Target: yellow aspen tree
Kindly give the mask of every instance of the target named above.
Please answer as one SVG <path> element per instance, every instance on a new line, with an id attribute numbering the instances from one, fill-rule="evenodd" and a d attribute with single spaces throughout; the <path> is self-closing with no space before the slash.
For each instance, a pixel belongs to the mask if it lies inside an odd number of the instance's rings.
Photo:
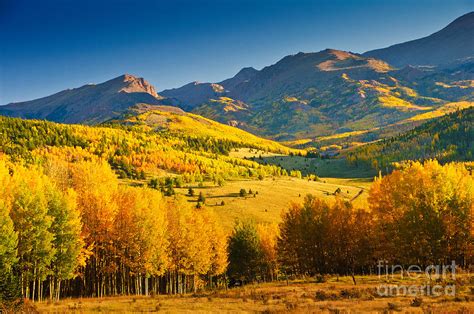
<path id="1" fill-rule="evenodd" d="M 87 247 L 93 246 L 93 253 L 85 269 L 84 279 L 87 293 L 96 296 L 102 296 L 112 292 L 106 284 L 110 277 L 116 270 L 116 262 L 114 258 L 115 250 L 113 243 L 114 241 L 114 221 L 117 211 L 117 205 L 116 200 L 117 196 L 118 182 L 116 176 L 109 166 L 103 161 L 83 161 L 71 164 L 71 172 L 72 186 L 78 195 L 77 200 L 77 204 L 80 211 L 83 224 L 83 228 L 82 233 Z"/>
<path id="2" fill-rule="evenodd" d="M 223 274 L 226 270 L 228 262 L 227 259 L 227 238 L 218 218 L 213 210 L 204 207 L 201 212 L 204 217 L 205 222 L 204 223 L 207 230 L 206 233 L 208 236 L 208 241 L 210 241 L 211 247 L 211 264 L 209 272 L 209 276 L 217 276 Z"/>
<path id="3" fill-rule="evenodd" d="M 472 216 L 474 200 L 473 177 L 462 164 L 451 163 L 443 166 L 433 159 L 422 164 L 418 162 L 413 162 L 387 176 L 377 180 L 373 185 L 370 191 L 369 198 L 370 208 L 376 216 L 379 227 L 383 232 L 387 244 L 385 248 L 385 256 L 397 259 L 403 263 L 449 263 L 451 259 L 464 266 L 469 256 L 469 248 L 473 240 L 471 236 Z"/>
<path id="4" fill-rule="evenodd" d="M 48 274 L 48 270 L 55 253 L 53 245 L 54 234 L 50 232 L 52 221 L 52 217 L 48 215 L 48 207 L 46 195 L 45 186 L 49 183 L 47 178 L 38 170 L 34 168 L 25 168 L 18 165 L 12 169 L 13 175 L 14 195 L 14 199 L 12 203 L 11 216 L 14 223 L 15 229 L 18 234 L 18 249 L 19 267 L 22 271 L 21 275 L 22 289 L 24 297 L 34 299 L 41 299 L 41 284 Z"/>
<path id="5" fill-rule="evenodd" d="M 50 183 L 46 190 L 48 201 L 48 213 L 53 219 L 50 231 L 54 235 L 53 246 L 55 250 L 55 254 L 51 265 L 52 275 L 50 282 L 50 297 L 59 300 L 62 281 L 73 278 L 77 275 L 76 271 L 81 263 L 81 252 L 84 246 L 84 242 L 81 233 L 82 229 L 82 225 L 79 212 L 76 205 L 76 194 L 73 189 L 69 189 L 63 194 Z"/>

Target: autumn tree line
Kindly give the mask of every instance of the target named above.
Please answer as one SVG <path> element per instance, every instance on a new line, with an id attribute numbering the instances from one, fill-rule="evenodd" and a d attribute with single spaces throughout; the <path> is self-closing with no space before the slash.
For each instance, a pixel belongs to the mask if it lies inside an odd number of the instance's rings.
<path id="1" fill-rule="evenodd" d="M 453 261 L 461 268 L 472 266 L 474 259 L 474 229 L 473 222 L 474 200 L 474 177 L 462 164 L 451 163 L 442 166 L 436 160 L 423 163 L 413 162 L 387 176 L 377 178 L 370 189 L 367 208 L 355 208 L 350 202 L 337 197 L 332 201 L 322 200 L 310 195 L 306 197 L 303 204 L 294 204 L 283 214 L 281 223 L 276 227 L 256 225 L 250 222 L 241 222 L 236 225 L 229 241 L 229 277 L 248 282 L 298 276 L 376 274 L 378 261 L 394 265 L 410 266 L 447 265 Z"/>
<path id="2" fill-rule="evenodd" d="M 166 198 L 158 191 L 144 187 L 132 187 L 119 184 L 117 176 L 106 162 L 98 160 L 69 163 L 63 160 L 52 157 L 40 165 L 24 166 L 10 161 L 4 157 L 0 159 L 0 256 L 0 291 L 3 299 L 26 298 L 33 300 L 56 299 L 67 296 L 82 296 L 99 297 L 109 295 L 165 293 L 183 293 L 217 285 L 227 265 L 226 238 L 214 214 L 205 208 L 197 209 L 178 198 Z"/>

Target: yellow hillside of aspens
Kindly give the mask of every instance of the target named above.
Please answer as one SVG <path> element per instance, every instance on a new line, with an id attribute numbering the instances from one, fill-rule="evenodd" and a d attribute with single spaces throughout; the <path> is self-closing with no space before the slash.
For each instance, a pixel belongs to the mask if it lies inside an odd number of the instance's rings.
<path id="1" fill-rule="evenodd" d="M 236 112 L 242 110 L 247 110 L 243 103 L 239 101 L 235 101 L 234 99 L 227 97 L 220 97 L 217 99 L 210 99 L 210 102 L 223 104 L 224 106 L 223 110 L 226 112 Z"/>
<path id="2" fill-rule="evenodd" d="M 435 84 L 438 86 L 445 88 L 462 88 L 460 89 L 473 88 L 474 86 L 474 80 L 460 80 L 462 81 L 453 82 L 452 85 L 447 84 L 443 82 L 436 82 Z"/>
<path id="3" fill-rule="evenodd" d="M 460 102 L 454 102 L 448 103 L 439 108 L 436 109 L 432 111 L 421 114 L 419 114 L 408 119 L 405 121 L 417 121 L 435 118 L 438 117 L 460 110 L 468 108 L 474 106 L 474 102 L 471 102 L 464 101 Z"/>
<path id="4" fill-rule="evenodd" d="M 369 132 L 369 130 L 359 130 L 357 131 L 353 131 L 336 134 L 328 136 L 319 137 L 315 140 L 318 141 L 322 141 L 334 139 L 338 139 L 345 138 L 347 137 L 360 135 Z"/>
<path id="5" fill-rule="evenodd" d="M 153 110 L 137 116 L 137 120 L 143 122 L 147 125 L 154 127 L 165 128 L 174 133 L 187 134 L 199 137 L 210 137 L 218 139 L 223 139 L 257 145 L 272 151 L 277 151 L 283 153 L 300 152 L 297 150 L 290 149 L 276 142 L 258 137 L 252 134 L 237 128 L 216 122 L 198 115 L 187 113 L 176 113 Z"/>
<path id="6" fill-rule="evenodd" d="M 292 147 L 296 147 L 300 145 L 304 145 L 309 143 L 312 142 L 312 139 L 297 139 L 299 140 L 288 141 L 280 142 L 284 145 Z"/>
<path id="7" fill-rule="evenodd" d="M 402 99 L 389 95 L 378 96 L 379 103 L 380 102 L 383 107 L 391 108 L 395 108 L 402 111 L 428 110 L 432 109 L 432 107 L 424 107 L 416 105 Z"/>

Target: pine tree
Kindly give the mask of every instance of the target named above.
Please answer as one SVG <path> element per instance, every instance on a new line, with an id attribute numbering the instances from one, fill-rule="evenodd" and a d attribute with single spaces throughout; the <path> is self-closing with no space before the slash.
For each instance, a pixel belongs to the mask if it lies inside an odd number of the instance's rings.
<path id="1" fill-rule="evenodd" d="M 229 239 L 228 250 L 229 264 L 228 271 L 229 276 L 238 279 L 246 281 L 254 281 L 257 277 L 261 268 L 262 254 L 259 238 L 255 224 L 252 222 L 237 222 L 235 226 L 232 234 Z"/>
<path id="2" fill-rule="evenodd" d="M 205 198 L 202 192 L 200 192 L 197 200 L 198 203 L 205 203 Z"/>

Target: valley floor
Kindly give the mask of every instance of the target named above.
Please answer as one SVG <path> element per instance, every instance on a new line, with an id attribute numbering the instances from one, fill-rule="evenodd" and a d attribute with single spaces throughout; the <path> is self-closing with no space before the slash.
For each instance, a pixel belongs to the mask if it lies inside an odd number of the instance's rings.
<path id="1" fill-rule="evenodd" d="M 219 217 L 225 229 L 230 231 L 234 225 L 235 220 L 245 218 L 251 219 L 258 223 L 280 223 L 281 213 L 289 208 L 291 202 L 302 203 L 307 193 L 323 198 L 334 198 L 334 192 L 340 188 L 340 197 L 347 200 L 352 200 L 355 207 L 364 207 L 368 194 L 368 190 L 372 181 L 371 178 L 344 179 L 334 178 L 322 178 L 318 181 L 309 181 L 305 179 L 283 177 L 281 178 L 267 178 L 263 180 L 245 180 L 227 181 L 222 187 L 206 182 L 202 187 L 191 185 L 195 193 L 194 197 L 186 196 L 189 202 L 197 202 L 197 196 L 201 191 L 206 198 L 205 205 L 212 208 Z M 188 187 L 174 190 L 179 194 L 188 195 Z M 243 197 L 239 195 L 240 189 L 253 192 Z"/>
<path id="2" fill-rule="evenodd" d="M 376 276 L 356 276 L 357 285 L 354 285 L 351 277 L 331 277 L 324 283 L 315 283 L 313 278 L 303 281 L 279 282 L 249 285 L 239 288 L 189 295 L 167 296 L 130 296 L 95 299 L 91 298 L 83 299 L 68 299 L 53 303 L 44 302 L 36 304 L 37 309 L 42 313 L 67 313 L 112 312 L 130 313 L 134 312 L 199 313 L 253 313 L 257 312 L 272 313 L 356 313 L 364 312 L 379 313 L 401 312 L 418 313 L 474 313 L 474 287 L 466 276 L 456 282 L 456 296 L 444 296 L 436 297 L 424 296 L 417 298 L 410 296 L 382 297 L 377 292 L 377 287 L 385 282 Z M 419 281 L 407 279 L 391 279 L 390 284 L 419 285 Z"/>

